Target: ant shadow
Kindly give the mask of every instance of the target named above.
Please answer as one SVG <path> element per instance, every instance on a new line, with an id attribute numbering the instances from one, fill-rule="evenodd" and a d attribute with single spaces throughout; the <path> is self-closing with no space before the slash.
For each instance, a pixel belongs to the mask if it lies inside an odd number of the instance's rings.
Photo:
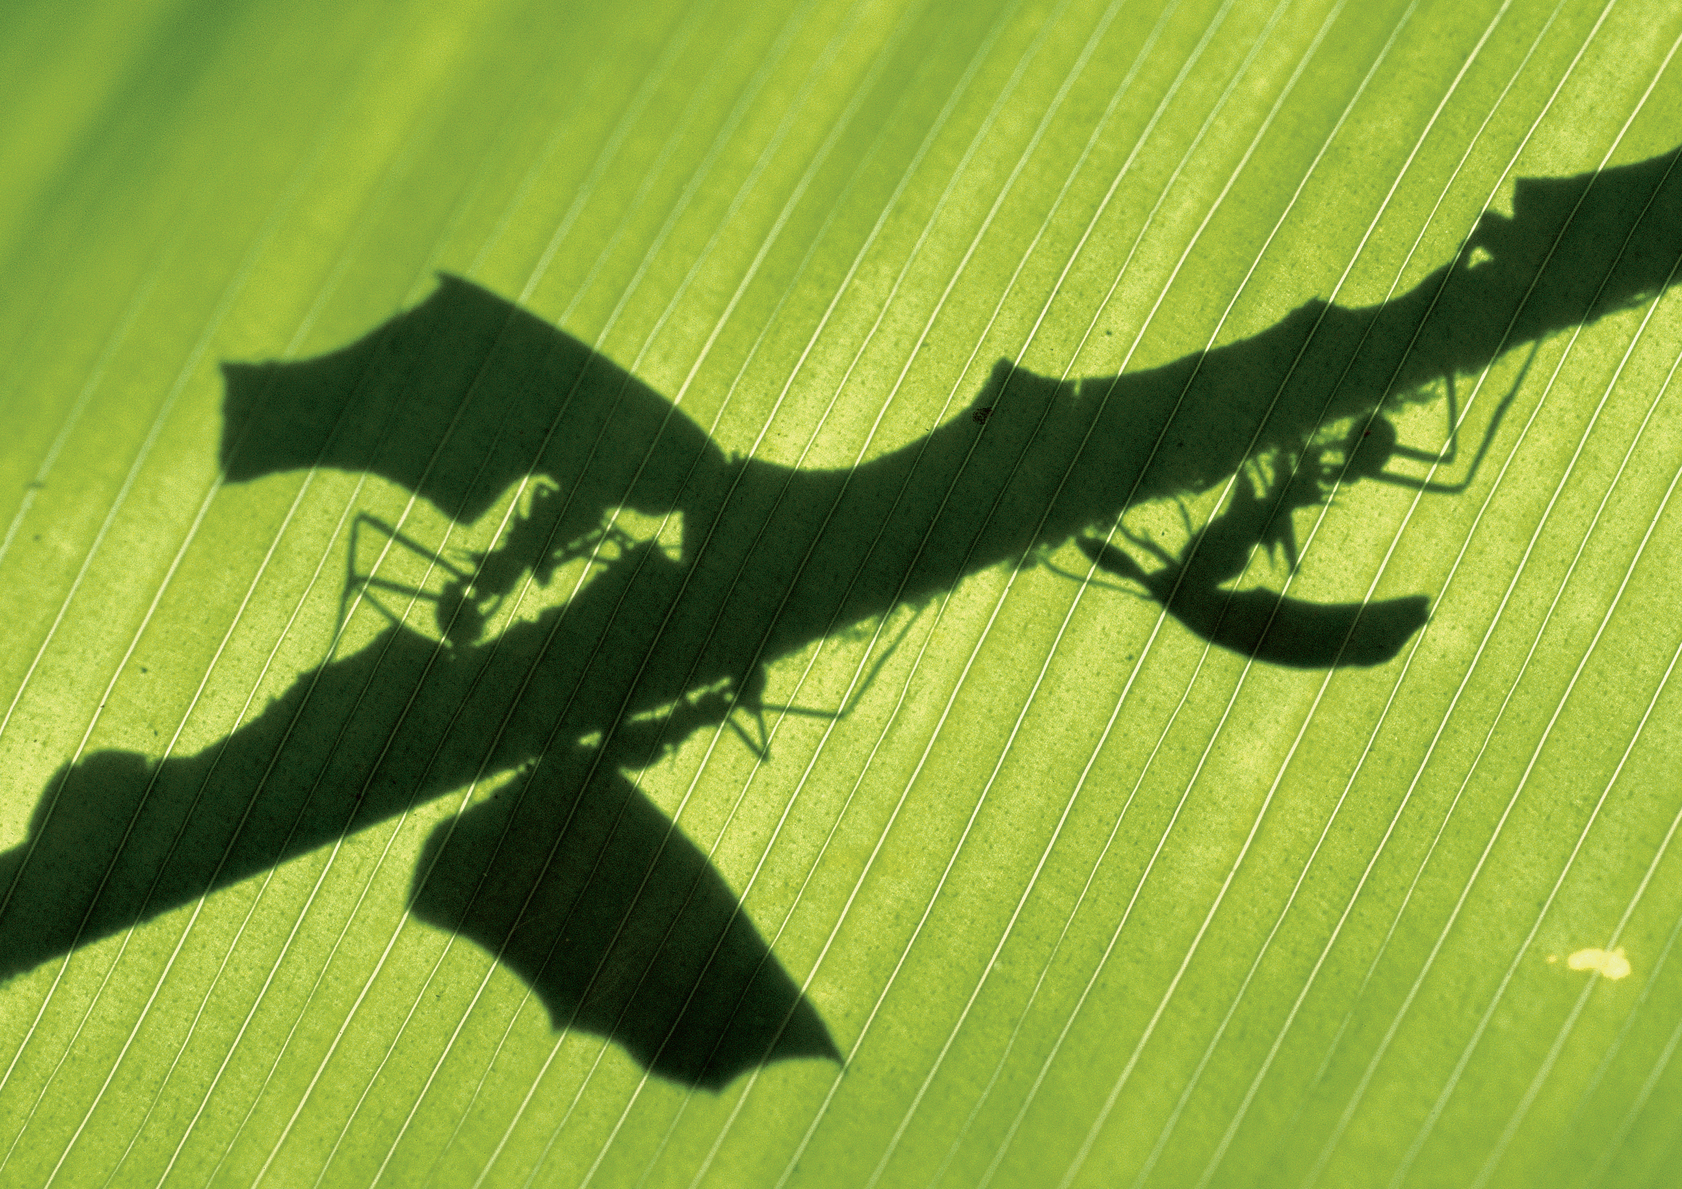
<path id="1" fill-rule="evenodd" d="M 1183 527 L 1191 543 L 1181 557 L 1172 556 L 1152 540 L 1120 525 L 1122 536 L 1160 563 L 1150 571 L 1112 543 L 1089 535 L 1075 542 L 1096 567 L 1133 583 L 1194 634 L 1230 651 L 1267 663 L 1298 668 L 1375 665 L 1389 661 L 1428 619 L 1429 599 L 1422 595 L 1359 603 L 1332 604 L 1306 601 L 1261 588 L 1231 590 L 1225 585 L 1242 577 L 1256 551 L 1279 552 L 1293 573 L 1300 562 L 1291 514 L 1299 509 L 1323 506 L 1342 485 L 1365 479 L 1435 494 L 1459 494 L 1468 487 L 1535 358 L 1537 343 L 1497 407 L 1464 478 L 1454 483 L 1422 479 L 1385 470 L 1391 459 L 1402 458 L 1434 468 L 1456 464 L 1458 449 L 1458 412 L 1452 376 L 1447 386 L 1448 447 L 1440 453 L 1399 446 L 1392 421 L 1377 415 L 1350 440 L 1311 449 L 1268 500 L 1245 475 L 1237 476 L 1227 508 L 1197 532 L 1180 504 Z"/>
<path id="2" fill-rule="evenodd" d="M 369 645 L 310 670 L 260 715 L 203 752 L 153 763 L 134 753 L 98 752 L 60 770 L 45 789 L 24 842 L 0 856 L 0 977 L 14 975 L 474 782 L 510 778 L 429 837 L 409 894 L 414 916 L 473 941 L 532 987 L 557 1027 L 610 1037 L 656 1075 L 715 1091 L 753 1066 L 788 1058 L 840 1059 L 820 1013 L 766 945 L 722 875 L 630 779 L 700 728 L 729 726 L 763 758 L 765 712 L 846 713 L 764 704 L 766 666 L 836 632 L 920 606 L 978 572 L 1075 540 L 1093 562 L 1210 642 L 1272 664 L 1308 668 L 1386 663 L 1427 620 L 1427 595 L 1348 605 L 1314 604 L 1260 589 L 1229 590 L 1258 548 L 1298 561 L 1290 514 L 1369 483 L 1406 482 L 1438 496 L 1462 490 L 1491 444 L 1512 393 L 1490 415 L 1466 479 L 1425 483 L 1389 471 L 1391 462 L 1455 463 L 1455 382 L 1515 348 L 1653 298 L 1672 282 L 1682 245 L 1681 149 L 1641 163 L 1571 178 L 1518 181 L 1512 218 L 1485 215 L 1456 258 L 1398 299 L 1361 310 L 1310 302 L 1257 336 L 1139 373 L 1059 383 L 1000 362 L 968 408 L 917 441 L 851 470 L 795 469 L 726 455 L 682 409 L 572 337 L 470 282 L 445 275 L 430 298 L 342 350 L 300 363 L 227 364 L 221 464 L 230 483 L 313 466 L 377 474 L 402 485 L 462 525 L 478 521 L 515 482 L 533 482 L 529 505 L 490 550 L 437 561 L 445 586 L 431 595 L 348 561 L 340 619 L 362 605 L 389 621 Z M 1205 493 L 1237 474 L 1232 500 L 1178 555 L 1123 529 L 1144 562 L 1107 540 L 1129 506 Z M 1386 413 L 1448 384 L 1447 452 L 1402 446 Z M 568 601 L 494 632 L 490 626 L 521 584 L 549 585 L 562 565 L 582 561 L 590 577 Z M 614 525 L 623 510 L 682 521 L 678 547 L 634 540 Z M 441 640 L 411 630 L 381 599 L 430 599 Z M 366 513 L 353 529 L 414 553 L 425 547 Z"/>

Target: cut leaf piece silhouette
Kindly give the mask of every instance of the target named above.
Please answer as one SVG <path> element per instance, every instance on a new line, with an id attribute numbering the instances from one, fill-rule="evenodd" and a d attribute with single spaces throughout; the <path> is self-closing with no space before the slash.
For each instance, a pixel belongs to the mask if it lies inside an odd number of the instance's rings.
<path id="1" fill-rule="evenodd" d="M 421 861 L 412 909 L 423 920 L 469 937 L 521 977 L 542 998 L 555 1029 L 576 1028 L 615 1039 L 646 1067 L 662 1076 L 715 1091 L 752 1066 L 786 1057 L 839 1058 L 822 1020 L 773 958 L 718 873 L 700 851 L 621 776 L 598 777 L 581 795 L 546 765 L 436 830 Z"/>

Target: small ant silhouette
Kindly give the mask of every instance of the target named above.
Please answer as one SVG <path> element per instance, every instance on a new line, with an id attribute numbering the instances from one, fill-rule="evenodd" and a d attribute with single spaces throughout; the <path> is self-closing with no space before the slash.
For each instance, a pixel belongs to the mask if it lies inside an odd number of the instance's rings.
<path id="1" fill-rule="evenodd" d="M 402 619 L 369 592 L 377 590 L 433 602 L 435 621 L 446 646 L 466 649 L 480 643 L 491 620 L 528 569 L 538 586 L 549 586 L 556 569 L 571 559 L 596 554 L 604 543 L 618 547 L 614 556 L 598 565 L 634 564 L 657 544 L 638 540 L 610 522 L 556 549 L 552 546 L 555 524 L 564 507 L 553 503 L 561 493 L 555 485 L 540 485 L 534 490 L 528 510 L 517 517 L 496 547 L 487 551 L 459 551 L 464 564 L 454 563 L 371 513 L 360 512 L 352 522 L 346 574 L 333 640 L 338 640 L 358 594 L 395 627 L 403 628 Z M 667 705 L 638 713 L 617 729 L 617 750 L 664 754 L 701 725 L 726 723 L 754 756 L 764 762 L 770 759 L 766 712 L 835 719 L 850 715 L 918 618 L 914 612 L 873 664 L 845 704 L 836 710 L 764 702 L 766 675 L 761 664 L 744 676 L 727 675 Z M 439 593 L 357 571 L 359 539 L 362 530 L 371 529 L 445 570 L 449 576 Z M 746 711 L 756 728 L 757 738 L 737 722 L 736 711 Z"/>
<path id="2" fill-rule="evenodd" d="M 557 567 L 609 540 L 624 550 L 635 544 L 631 538 L 615 526 L 602 527 L 560 548 L 551 548 L 557 512 L 550 512 L 551 502 L 560 495 L 558 486 L 540 484 L 534 487 L 528 512 L 517 517 L 499 544 L 489 551 L 461 551 L 466 565 L 457 565 L 371 513 L 360 512 L 352 522 L 345 583 L 342 591 L 333 640 L 342 632 L 354 599 L 360 595 L 392 624 L 401 626 L 401 618 L 367 592 L 381 590 L 434 602 L 437 627 L 447 644 L 458 647 L 477 643 L 504 600 L 529 569 L 537 585 L 548 586 Z M 359 536 L 364 527 L 372 529 L 445 570 L 450 576 L 438 593 L 357 571 Z"/>
<path id="3" fill-rule="evenodd" d="M 1321 604 L 1292 598 L 1261 587 L 1229 592 L 1221 585 L 1241 575 L 1255 546 L 1277 539 L 1294 555 L 1294 540 L 1273 526 L 1271 509 L 1247 482 L 1238 483 L 1228 512 L 1208 523 L 1184 559 L 1176 559 L 1147 538 L 1123 529 L 1129 540 L 1164 563 L 1162 568 L 1150 573 L 1120 549 L 1098 538 L 1081 538 L 1077 544 L 1097 567 L 1144 587 L 1145 594 L 1196 635 L 1239 654 L 1278 665 L 1303 668 L 1377 664 L 1390 660 L 1427 619 L 1429 600 L 1421 595 L 1370 603 Z"/>

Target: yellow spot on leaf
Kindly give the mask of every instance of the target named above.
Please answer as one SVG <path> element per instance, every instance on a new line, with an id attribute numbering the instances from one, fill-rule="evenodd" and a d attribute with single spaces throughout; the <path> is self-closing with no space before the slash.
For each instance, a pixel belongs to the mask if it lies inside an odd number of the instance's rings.
<path id="1" fill-rule="evenodd" d="M 1582 949 L 1570 954 L 1566 960 L 1571 970 L 1595 970 L 1607 979 L 1620 979 L 1630 974 L 1631 966 L 1620 947 L 1611 951 L 1595 948 Z"/>

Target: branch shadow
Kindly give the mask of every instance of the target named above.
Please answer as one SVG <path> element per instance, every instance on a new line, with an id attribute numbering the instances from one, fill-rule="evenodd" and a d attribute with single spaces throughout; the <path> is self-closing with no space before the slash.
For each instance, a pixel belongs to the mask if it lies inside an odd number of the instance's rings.
<path id="1" fill-rule="evenodd" d="M 819 1012 L 760 937 L 721 873 L 629 779 L 697 729 L 736 721 L 762 710 L 765 666 L 839 630 L 930 600 L 981 570 L 1069 540 L 1202 638 L 1267 663 L 1305 668 L 1386 663 L 1427 621 L 1428 596 L 1334 606 L 1228 588 L 1256 548 L 1294 550 L 1289 515 L 1357 482 L 1411 482 L 1385 469 L 1397 457 L 1427 457 L 1400 445 L 1385 412 L 1487 366 L 1502 353 L 1654 298 L 1673 281 L 1682 243 L 1680 149 L 1645 162 L 1572 178 L 1518 181 L 1512 218 L 1484 215 L 1457 258 L 1395 301 L 1358 310 L 1310 302 L 1257 336 L 1146 371 L 1060 383 L 1000 361 L 969 407 L 919 440 L 852 470 L 799 470 L 727 456 L 682 409 L 574 338 L 466 280 L 445 275 L 430 298 L 342 350 L 300 363 L 227 364 L 221 464 L 230 483 L 314 465 L 376 474 L 401 484 L 464 525 L 481 517 L 512 483 L 537 475 L 543 490 L 497 544 L 456 567 L 436 603 L 441 643 L 393 622 L 368 647 L 310 670 L 260 715 L 202 753 L 152 763 L 133 753 L 99 752 L 61 769 L 43 793 L 24 843 L 0 856 L 0 978 L 17 974 L 493 774 L 514 779 L 437 829 L 428 842 L 409 899 L 416 917 L 473 941 L 532 987 L 556 1027 L 611 1037 L 654 1074 L 714 1091 L 757 1064 L 788 1058 L 840 1059 Z M 1237 484 L 1231 504 L 1179 555 L 1133 537 L 1154 561 L 1149 569 L 1105 536 L 1130 505 L 1205 492 L 1247 466 L 1275 480 Z M 542 585 L 564 559 L 596 556 L 593 579 L 570 602 L 483 639 L 488 613 L 528 574 Z M 614 534 L 618 509 L 684 518 L 678 555 Z M 1476 467 L 1506 405 L 1491 414 Z"/>

